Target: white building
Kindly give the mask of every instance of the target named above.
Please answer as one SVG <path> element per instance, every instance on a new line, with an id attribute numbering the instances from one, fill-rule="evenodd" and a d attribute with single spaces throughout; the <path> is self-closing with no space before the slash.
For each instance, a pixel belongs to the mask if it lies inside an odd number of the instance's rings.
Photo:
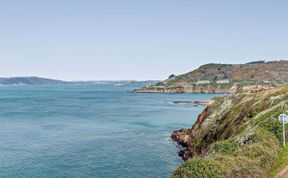
<path id="1" fill-rule="evenodd" d="M 218 84 L 226 84 L 230 82 L 227 78 L 226 80 L 219 80 L 215 82 Z"/>
<path id="2" fill-rule="evenodd" d="M 210 81 L 208 80 L 201 80 L 196 82 L 197 85 L 206 84 L 210 84 Z"/>

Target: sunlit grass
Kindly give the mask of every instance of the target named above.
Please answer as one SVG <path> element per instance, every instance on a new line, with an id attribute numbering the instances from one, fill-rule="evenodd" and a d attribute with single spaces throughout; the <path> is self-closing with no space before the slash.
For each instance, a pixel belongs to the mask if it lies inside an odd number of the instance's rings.
<path id="1" fill-rule="evenodd" d="M 288 164 L 288 146 L 284 147 L 286 148 L 283 148 L 279 154 L 277 161 L 276 161 L 274 169 L 268 174 L 268 178 L 273 178 L 278 174 L 279 174 L 281 170 L 285 168 Z"/>

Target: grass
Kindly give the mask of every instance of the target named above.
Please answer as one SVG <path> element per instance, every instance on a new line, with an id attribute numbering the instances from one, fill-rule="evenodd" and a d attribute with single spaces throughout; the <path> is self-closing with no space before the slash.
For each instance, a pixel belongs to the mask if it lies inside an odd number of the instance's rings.
<path id="1" fill-rule="evenodd" d="M 174 178 L 187 177 L 265 177 L 266 173 L 272 168 L 274 168 L 274 164 L 280 149 L 280 143 L 276 136 L 272 133 L 262 128 L 257 128 L 254 133 L 246 137 L 245 138 L 245 143 L 240 146 L 237 140 L 228 140 L 218 141 L 212 145 L 210 154 L 205 158 L 195 158 L 186 162 L 175 171 L 172 177 Z M 287 160 L 283 160 L 283 165 Z M 288 152 L 287 154 L 287 158 L 288 160 Z"/>
<path id="2" fill-rule="evenodd" d="M 288 146 L 287 146 L 281 150 L 278 156 L 278 158 L 275 163 L 274 169 L 268 174 L 268 178 L 273 178 L 279 174 L 279 172 L 287 166 L 288 162 Z"/>
<path id="3" fill-rule="evenodd" d="M 227 140 L 223 141 L 217 142 L 213 145 L 213 151 L 214 149 L 215 153 L 220 153 L 224 155 L 235 155 L 236 157 L 235 153 L 236 153 L 235 151 L 237 150 L 238 146 L 235 142 L 231 142 Z"/>
<path id="4" fill-rule="evenodd" d="M 218 177 L 224 174 L 225 167 L 226 165 L 220 161 L 206 158 L 196 158 L 191 160 L 190 160 L 185 163 L 178 169 L 175 172 L 172 176 L 172 178 L 182 178 L 201 177 Z"/>

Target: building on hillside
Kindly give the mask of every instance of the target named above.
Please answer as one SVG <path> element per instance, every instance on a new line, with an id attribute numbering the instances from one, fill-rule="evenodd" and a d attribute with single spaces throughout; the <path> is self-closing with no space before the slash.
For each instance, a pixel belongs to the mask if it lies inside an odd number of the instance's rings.
<path id="1" fill-rule="evenodd" d="M 197 85 L 210 84 L 210 81 L 208 80 L 200 80 L 196 82 L 196 86 Z"/>
<path id="2" fill-rule="evenodd" d="M 227 79 L 225 80 L 219 80 L 215 82 L 218 84 L 227 84 L 231 82 Z"/>

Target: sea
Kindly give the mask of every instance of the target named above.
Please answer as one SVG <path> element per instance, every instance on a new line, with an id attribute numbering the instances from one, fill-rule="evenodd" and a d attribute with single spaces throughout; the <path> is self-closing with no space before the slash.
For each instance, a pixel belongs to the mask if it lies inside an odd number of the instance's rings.
<path id="1" fill-rule="evenodd" d="M 91 83 L 86 84 L 36 85 L 0 86 L 0 177 L 10 177 L 73 178 L 91 177 L 100 178 L 169 178 L 174 170 L 183 163 L 178 154 L 180 147 L 171 140 L 170 136 L 173 131 L 182 128 L 190 128 L 195 121 L 205 106 L 194 106 L 188 103 L 174 104 L 174 101 L 193 101 L 210 99 L 216 95 L 210 94 L 156 94 L 134 93 L 133 90 L 143 86 L 143 84 L 132 84 L 116 85 L 112 83 Z"/>

